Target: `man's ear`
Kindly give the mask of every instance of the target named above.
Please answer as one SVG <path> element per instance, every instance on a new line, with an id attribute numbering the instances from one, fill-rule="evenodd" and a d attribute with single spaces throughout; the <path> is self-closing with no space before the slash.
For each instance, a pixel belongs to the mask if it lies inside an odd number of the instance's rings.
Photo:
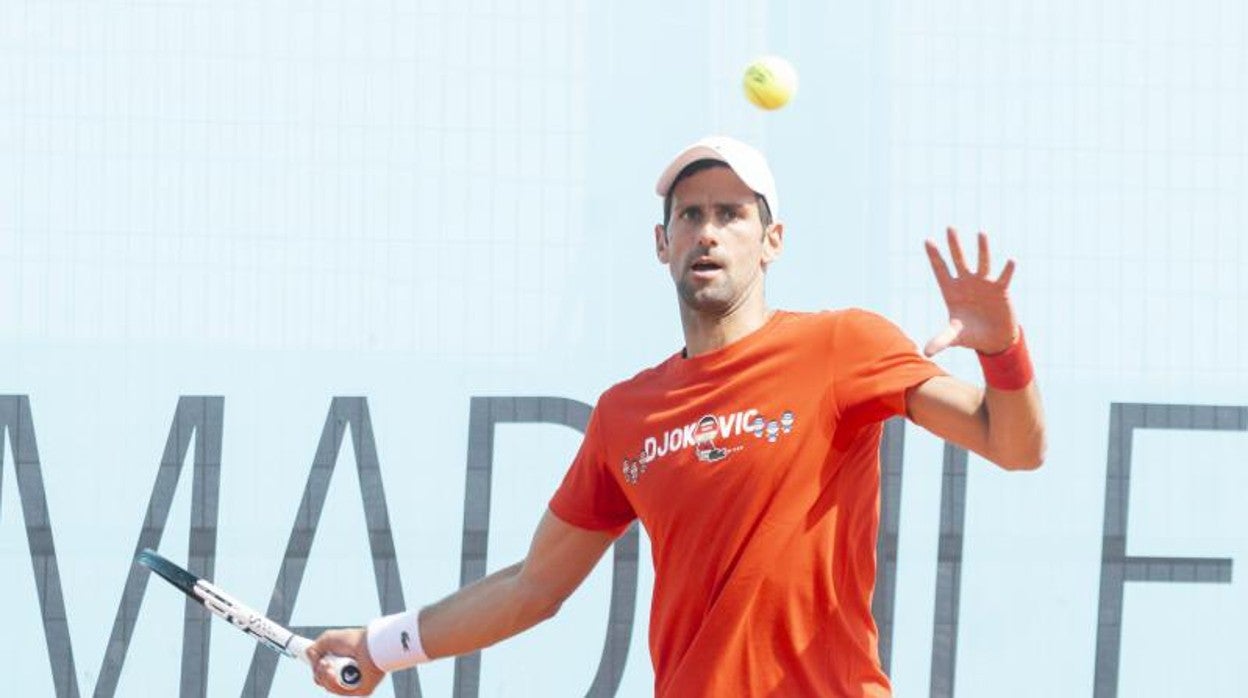
<path id="1" fill-rule="evenodd" d="M 655 237 L 656 256 L 661 263 L 665 265 L 669 263 L 667 233 L 663 224 L 656 224 L 654 231 Z"/>
<path id="2" fill-rule="evenodd" d="M 782 223 L 774 222 L 765 229 L 762 241 L 763 245 L 762 261 L 764 269 L 779 257 L 783 249 L 783 245 L 784 227 Z"/>

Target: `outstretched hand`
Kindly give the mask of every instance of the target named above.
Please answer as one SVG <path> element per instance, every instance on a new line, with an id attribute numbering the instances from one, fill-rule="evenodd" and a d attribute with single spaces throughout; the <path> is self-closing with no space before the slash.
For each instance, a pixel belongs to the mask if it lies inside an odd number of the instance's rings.
<path id="1" fill-rule="evenodd" d="M 928 239 L 925 246 L 935 276 L 948 309 L 949 325 L 926 343 L 923 353 L 930 357 L 950 346 L 964 346 L 986 354 L 998 353 L 1010 347 L 1018 331 L 1017 321 L 1007 293 L 1008 286 L 1015 270 L 1015 263 L 1012 259 L 1007 261 L 1000 275 L 995 280 L 988 277 L 991 270 L 987 235 L 983 232 L 978 233 L 978 261 L 973 273 L 967 266 L 956 230 L 951 227 L 947 229 L 948 246 L 957 276 L 951 275 L 935 241 Z"/>

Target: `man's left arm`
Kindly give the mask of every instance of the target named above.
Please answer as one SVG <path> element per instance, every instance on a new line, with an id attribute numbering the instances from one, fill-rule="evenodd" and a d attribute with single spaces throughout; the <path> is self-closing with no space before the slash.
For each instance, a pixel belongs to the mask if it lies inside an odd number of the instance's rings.
<path id="1" fill-rule="evenodd" d="M 1045 433 L 1041 401 L 1034 380 L 1024 388 L 1016 390 L 1001 390 L 990 387 L 980 388 L 949 376 L 937 376 L 907 391 L 907 411 L 913 421 L 939 437 L 970 450 L 1006 469 L 1013 470 L 1026 470 L 1038 468 L 1043 461 L 1045 450 Z"/>
<path id="2" fill-rule="evenodd" d="M 1044 461 L 1045 435 L 1043 411 L 1025 342 L 1007 293 L 1014 269 L 1014 260 L 1008 261 L 998 279 L 989 278 L 990 260 L 986 234 L 978 235 L 978 263 L 973 272 L 966 264 L 955 230 L 948 229 L 948 241 L 955 274 L 950 272 L 934 242 L 926 242 L 928 256 L 949 311 L 950 325 L 927 344 L 924 351 L 929 357 L 950 346 L 963 346 L 977 351 L 984 369 L 987 386 L 983 389 L 949 376 L 934 377 L 906 391 L 907 416 L 936 435 L 972 451 L 1006 469 L 1035 469 Z"/>

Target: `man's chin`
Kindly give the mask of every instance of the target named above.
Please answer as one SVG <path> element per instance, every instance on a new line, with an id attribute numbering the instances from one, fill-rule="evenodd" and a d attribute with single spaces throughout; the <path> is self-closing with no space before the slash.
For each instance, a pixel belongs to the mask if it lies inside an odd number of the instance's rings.
<path id="1" fill-rule="evenodd" d="M 691 289 L 687 287 L 683 287 L 678 291 L 682 301 L 686 308 L 704 315 L 725 315 L 732 307 L 732 299 L 726 297 L 721 293 L 716 293 L 715 290 L 709 288 Z"/>

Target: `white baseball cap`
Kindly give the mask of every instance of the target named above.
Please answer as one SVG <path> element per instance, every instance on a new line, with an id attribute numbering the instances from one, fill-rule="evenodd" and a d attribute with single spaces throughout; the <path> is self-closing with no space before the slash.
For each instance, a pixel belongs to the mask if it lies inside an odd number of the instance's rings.
<path id="1" fill-rule="evenodd" d="M 774 178 L 766 160 L 762 153 L 751 146 L 730 137 L 717 135 L 706 137 L 683 149 L 662 172 L 656 185 L 656 193 L 661 197 L 667 197 L 679 173 L 692 163 L 702 160 L 713 160 L 725 163 L 747 186 L 765 199 L 773 219 L 778 220 L 778 200 Z"/>

